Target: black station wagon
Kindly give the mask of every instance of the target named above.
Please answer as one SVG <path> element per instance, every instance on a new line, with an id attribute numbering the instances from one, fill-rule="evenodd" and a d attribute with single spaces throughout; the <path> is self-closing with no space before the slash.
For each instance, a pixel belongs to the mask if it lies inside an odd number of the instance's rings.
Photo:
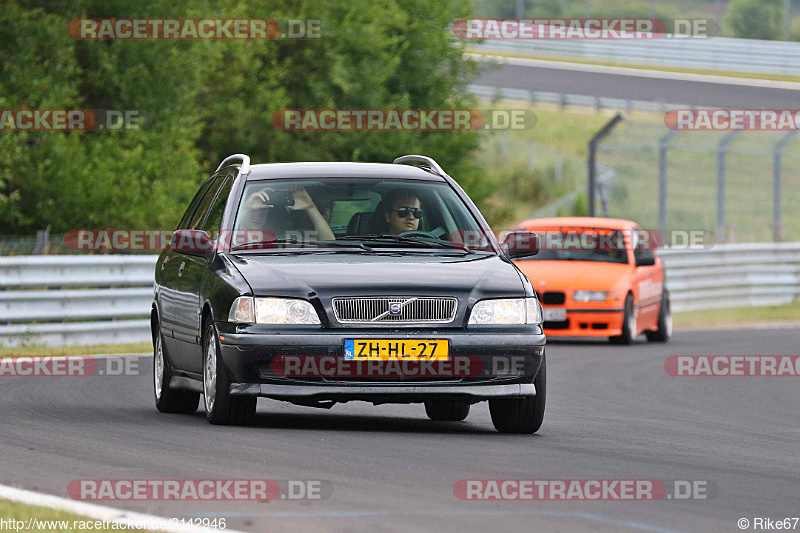
<path id="1" fill-rule="evenodd" d="M 493 425 L 501 432 L 532 433 L 540 428 L 545 410 L 546 378 L 542 310 L 531 283 L 511 260 L 538 252 L 538 239 L 534 233 L 514 232 L 499 242 L 468 195 L 431 157 L 403 155 L 392 163 L 289 163 L 250 165 L 249 156 L 238 154 L 226 158 L 193 198 L 167 249 L 157 259 L 151 320 L 154 349 L 154 389 L 156 406 L 161 412 L 194 413 L 203 394 L 208 421 L 215 424 L 244 424 L 253 419 L 258 396 L 326 409 L 337 403 L 358 400 L 380 403 L 424 403 L 428 417 L 440 421 L 464 421 L 472 404 L 488 400 Z"/>

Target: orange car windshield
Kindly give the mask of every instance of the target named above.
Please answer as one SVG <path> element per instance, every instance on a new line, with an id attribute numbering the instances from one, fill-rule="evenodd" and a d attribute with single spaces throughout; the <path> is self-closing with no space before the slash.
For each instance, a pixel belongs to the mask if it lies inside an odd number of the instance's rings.
<path id="1" fill-rule="evenodd" d="M 531 229 L 540 235 L 540 253 L 525 259 L 534 260 L 567 261 L 584 261 L 628 264 L 627 241 L 622 231 L 602 229 L 579 229 L 571 230 Z"/>

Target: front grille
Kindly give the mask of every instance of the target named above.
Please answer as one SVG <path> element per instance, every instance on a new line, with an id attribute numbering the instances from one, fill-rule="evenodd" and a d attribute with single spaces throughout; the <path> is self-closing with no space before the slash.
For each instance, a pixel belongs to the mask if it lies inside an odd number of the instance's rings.
<path id="1" fill-rule="evenodd" d="M 565 292 L 557 292 L 552 291 L 548 292 L 543 292 L 541 299 L 542 304 L 560 305 L 565 303 Z"/>
<path id="2" fill-rule="evenodd" d="M 569 329 L 569 319 L 562 321 L 545 321 L 543 324 L 544 329 L 558 330 L 565 329 Z"/>
<path id="3" fill-rule="evenodd" d="M 457 307 L 457 298 L 423 297 L 366 297 L 364 298 L 333 298 L 333 309 L 336 319 L 341 323 L 366 323 L 370 324 L 403 323 L 448 323 L 454 320 Z"/>

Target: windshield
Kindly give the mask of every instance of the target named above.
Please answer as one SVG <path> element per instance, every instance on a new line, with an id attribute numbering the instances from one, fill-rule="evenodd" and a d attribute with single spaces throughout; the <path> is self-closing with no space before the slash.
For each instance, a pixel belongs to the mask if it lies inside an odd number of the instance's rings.
<path id="1" fill-rule="evenodd" d="M 331 178 L 300 180 L 266 180 L 247 183 L 238 208 L 234 228 L 233 250 L 267 250 L 279 248 L 341 248 L 347 244 L 365 251 L 383 247 L 400 248 L 445 248 L 466 251 L 487 250 L 487 242 L 465 242 L 464 235 L 482 233 L 479 223 L 447 183 L 399 180 L 395 179 Z"/>
<path id="2" fill-rule="evenodd" d="M 627 245 L 629 241 L 621 231 L 590 228 L 583 229 L 555 230 L 533 228 L 529 231 L 535 231 L 539 235 L 540 251 L 537 255 L 523 258 L 523 260 L 577 261 L 603 262 L 627 264 L 628 258 Z"/>

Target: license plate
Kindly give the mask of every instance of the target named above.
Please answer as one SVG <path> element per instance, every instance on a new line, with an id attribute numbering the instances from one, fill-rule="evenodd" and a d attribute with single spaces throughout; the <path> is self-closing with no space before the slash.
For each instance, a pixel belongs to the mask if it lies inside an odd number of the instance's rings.
<path id="1" fill-rule="evenodd" d="M 566 314 L 566 309 L 553 309 L 543 308 L 543 321 L 562 321 L 566 320 L 567 312 Z"/>
<path id="2" fill-rule="evenodd" d="M 345 339 L 344 344 L 344 360 L 391 360 L 396 359 L 422 361 L 433 360 L 449 360 L 449 340 L 423 339 Z"/>

